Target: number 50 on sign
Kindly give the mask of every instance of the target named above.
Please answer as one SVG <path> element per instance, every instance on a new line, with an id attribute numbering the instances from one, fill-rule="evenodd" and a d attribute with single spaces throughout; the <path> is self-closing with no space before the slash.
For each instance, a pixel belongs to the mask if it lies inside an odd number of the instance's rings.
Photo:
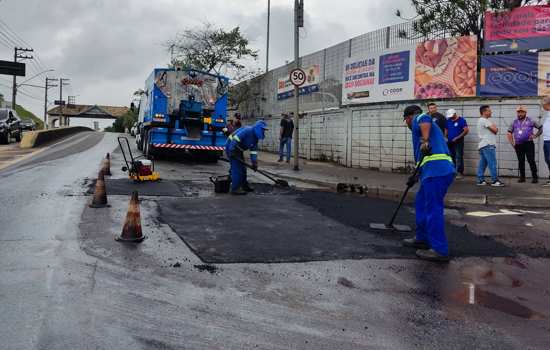
<path id="1" fill-rule="evenodd" d="M 306 74 L 302 69 L 296 68 L 297 69 L 293 69 L 290 73 L 290 80 L 293 85 L 298 86 L 298 87 L 303 85 L 306 81 Z"/>

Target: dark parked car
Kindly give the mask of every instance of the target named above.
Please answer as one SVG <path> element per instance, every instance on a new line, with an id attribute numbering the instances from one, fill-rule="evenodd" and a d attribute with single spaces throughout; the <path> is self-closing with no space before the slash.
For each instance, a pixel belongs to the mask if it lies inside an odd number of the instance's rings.
<path id="1" fill-rule="evenodd" d="M 21 125 L 21 121 L 17 114 L 14 110 L 10 109 L 0 109 L 0 143 L 9 144 L 11 138 L 15 138 L 17 142 L 21 141 L 22 132 Z"/>
<path id="2" fill-rule="evenodd" d="M 33 131 L 36 129 L 36 125 L 33 120 L 29 119 L 27 120 L 22 120 L 21 123 L 21 129 L 24 131 Z"/>

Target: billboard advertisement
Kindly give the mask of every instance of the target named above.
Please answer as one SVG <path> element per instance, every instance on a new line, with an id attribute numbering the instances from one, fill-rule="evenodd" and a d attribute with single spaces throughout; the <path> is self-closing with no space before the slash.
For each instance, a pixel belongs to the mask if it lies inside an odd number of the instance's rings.
<path id="1" fill-rule="evenodd" d="M 466 36 L 452 38 L 426 41 L 418 44 L 416 48 L 415 80 L 414 95 L 416 99 L 433 99 L 476 96 L 477 68 L 477 38 L 474 36 Z"/>
<path id="2" fill-rule="evenodd" d="M 412 99 L 413 95 L 414 51 L 415 47 L 411 46 L 398 49 L 386 50 L 349 58 L 345 60 L 344 65 L 342 85 L 343 89 L 342 102 L 345 105 Z"/>
<path id="3" fill-rule="evenodd" d="M 305 95 L 320 91 L 319 90 L 320 78 L 320 65 L 313 65 L 311 66 L 302 68 L 306 73 L 306 80 L 305 84 L 300 87 L 299 92 L 300 95 Z M 288 76 L 277 81 L 277 100 L 283 100 L 294 97 L 294 86 L 290 80 L 290 73 Z"/>
<path id="4" fill-rule="evenodd" d="M 547 81 L 550 65 L 550 61 L 547 55 L 541 55 L 541 65 L 539 65 L 539 55 L 535 53 L 529 54 L 519 54 L 499 55 L 483 56 L 481 61 L 480 82 L 480 96 L 537 96 L 541 87 L 547 89 Z"/>
<path id="5" fill-rule="evenodd" d="M 524 51 L 531 49 L 541 49 L 550 48 L 550 6 L 546 5 L 544 6 L 528 6 L 520 7 L 510 11 L 498 13 L 492 12 L 487 12 L 485 16 L 484 47 L 484 52 Z"/>

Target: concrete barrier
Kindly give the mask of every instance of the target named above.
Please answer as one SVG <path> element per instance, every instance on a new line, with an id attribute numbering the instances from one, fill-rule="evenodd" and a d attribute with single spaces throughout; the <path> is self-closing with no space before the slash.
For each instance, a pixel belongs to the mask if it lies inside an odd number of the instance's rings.
<path id="1" fill-rule="evenodd" d="M 66 127 L 44 130 L 24 132 L 22 139 L 20 143 L 20 148 L 33 148 L 59 139 L 67 136 L 81 132 L 88 131 L 94 131 L 87 127 L 76 126 L 74 127 Z"/>

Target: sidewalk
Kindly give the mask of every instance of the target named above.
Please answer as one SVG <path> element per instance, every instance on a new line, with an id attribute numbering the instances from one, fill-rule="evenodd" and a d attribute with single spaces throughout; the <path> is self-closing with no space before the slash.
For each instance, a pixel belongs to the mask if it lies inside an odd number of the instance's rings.
<path id="1" fill-rule="evenodd" d="M 333 188 L 339 183 L 355 184 L 368 186 L 368 197 L 398 200 L 403 193 L 408 175 L 345 167 L 331 163 L 306 160 L 300 159 L 300 171 L 294 171 L 292 165 L 285 162 L 277 163 L 278 155 L 262 151 L 259 157 L 261 169 L 265 170 L 277 176 L 291 181 L 296 180 Z M 526 183 L 518 184 L 516 178 L 501 178 L 507 187 L 495 188 L 488 186 L 482 187 L 476 186 L 476 177 L 465 177 L 461 180 L 456 180 L 450 189 L 446 199 L 448 205 L 461 205 L 470 204 L 538 208 L 550 208 L 550 187 L 541 186 L 547 179 L 541 179 L 541 183 L 537 184 Z M 411 203 L 418 185 L 410 191 L 407 201 Z"/>

